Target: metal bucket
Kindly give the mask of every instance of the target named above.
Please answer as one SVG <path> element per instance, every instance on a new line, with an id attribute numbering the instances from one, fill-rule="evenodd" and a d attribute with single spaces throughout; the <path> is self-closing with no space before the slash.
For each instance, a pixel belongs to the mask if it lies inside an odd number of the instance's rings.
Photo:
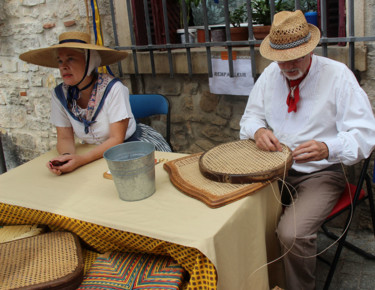
<path id="1" fill-rule="evenodd" d="M 111 173 L 120 198 L 126 201 L 134 201 L 144 199 L 152 195 L 155 191 L 155 159 L 154 155 L 155 147 L 152 143 L 137 141 L 132 142 L 128 142 L 117 145 L 105 151 L 103 156 L 106 160 Z"/>

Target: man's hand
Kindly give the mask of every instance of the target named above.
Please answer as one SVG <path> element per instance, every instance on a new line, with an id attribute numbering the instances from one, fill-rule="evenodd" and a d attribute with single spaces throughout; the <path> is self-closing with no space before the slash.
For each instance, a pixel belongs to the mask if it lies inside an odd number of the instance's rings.
<path id="1" fill-rule="evenodd" d="M 254 135 L 255 142 L 257 147 L 265 151 L 282 151 L 282 147 L 278 139 L 276 138 L 271 130 L 263 128 L 259 128 Z"/>
<path id="2" fill-rule="evenodd" d="M 327 146 L 325 143 L 313 140 L 304 143 L 298 146 L 292 153 L 293 158 L 296 162 L 297 163 L 303 163 L 311 161 L 317 161 L 328 158 L 329 154 L 329 151 Z"/>

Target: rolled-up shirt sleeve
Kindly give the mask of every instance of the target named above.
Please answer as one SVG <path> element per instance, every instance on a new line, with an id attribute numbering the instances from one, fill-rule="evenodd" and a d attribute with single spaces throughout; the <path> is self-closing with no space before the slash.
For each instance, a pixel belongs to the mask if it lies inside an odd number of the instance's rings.
<path id="1" fill-rule="evenodd" d="M 374 129 L 375 119 L 371 106 L 367 96 L 363 89 L 357 85 L 356 80 L 353 76 L 347 76 L 346 81 L 342 82 L 341 91 L 340 89 L 337 105 L 337 119 L 336 124 L 338 132 L 336 137 L 330 140 L 325 141 L 329 149 L 329 154 L 328 161 L 335 162 L 342 162 L 347 165 L 355 164 L 360 159 L 367 158 L 371 153 L 375 145 L 375 127 Z"/>

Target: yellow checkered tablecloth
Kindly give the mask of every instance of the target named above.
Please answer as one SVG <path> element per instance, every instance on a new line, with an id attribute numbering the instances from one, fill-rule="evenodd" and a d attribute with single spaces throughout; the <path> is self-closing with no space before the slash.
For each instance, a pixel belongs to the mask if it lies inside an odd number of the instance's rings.
<path id="1" fill-rule="evenodd" d="M 15 225 L 36 224 L 47 225 L 53 230 L 64 230 L 72 232 L 78 235 L 88 246 L 97 251 L 103 253 L 109 251 L 130 251 L 144 253 L 151 253 L 161 255 L 169 255 L 174 259 L 190 273 L 190 279 L 186 289 L 192 290 L 195 289 L 203 289 L 212 290 L 217 288 L 217 276 L 215 268 L 208 258 L 197 249 L 176 244 L 128 232 L 117 230 L 87 222 L 82 221 L 53 213 L 0 203 L 0 225 Z M 96 256 L 93 252 L 85 250 L 84 254 L 86 271 Z"/>

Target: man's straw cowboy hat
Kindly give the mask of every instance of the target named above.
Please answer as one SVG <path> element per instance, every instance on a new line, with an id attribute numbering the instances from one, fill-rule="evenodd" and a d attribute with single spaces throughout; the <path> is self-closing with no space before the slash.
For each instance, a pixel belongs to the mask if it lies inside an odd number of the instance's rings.
<path id="1" fill-rule="evenodd" d="M 268 59 L 276 61 L 290 61 L 304 56 L 313 51 L 320 41 L 320 31 L 316 26 L 307 23 L 302 11 L 298 10 L 293 12 L 289 11 L 282 11 L 276 14 L 275 15 L 269 34 L 262 42 L 260 46 L 260 52 L 262 56 Z"/>
<path id="2" fill-rule="evenodd" d="M 99 54 L 101 58 L 100 66 L 105 66 L 119 61 L 125 58 L 129 54 L 124 51 L 119 51 L 102 46 L 96 45 L 90 43 L 90 35 L 86 33 L 80 32 L 64 32 L 59 37 L 59 44 L 50 47 L 33 50 L 27 52 L 20 55 L 20 59 L 27 62 L 38 65 L 47 67 L 58 68 L 57 55 L 57 49 L 62 48 L 76 48 L 92 50 L 96 50 Z"/>

